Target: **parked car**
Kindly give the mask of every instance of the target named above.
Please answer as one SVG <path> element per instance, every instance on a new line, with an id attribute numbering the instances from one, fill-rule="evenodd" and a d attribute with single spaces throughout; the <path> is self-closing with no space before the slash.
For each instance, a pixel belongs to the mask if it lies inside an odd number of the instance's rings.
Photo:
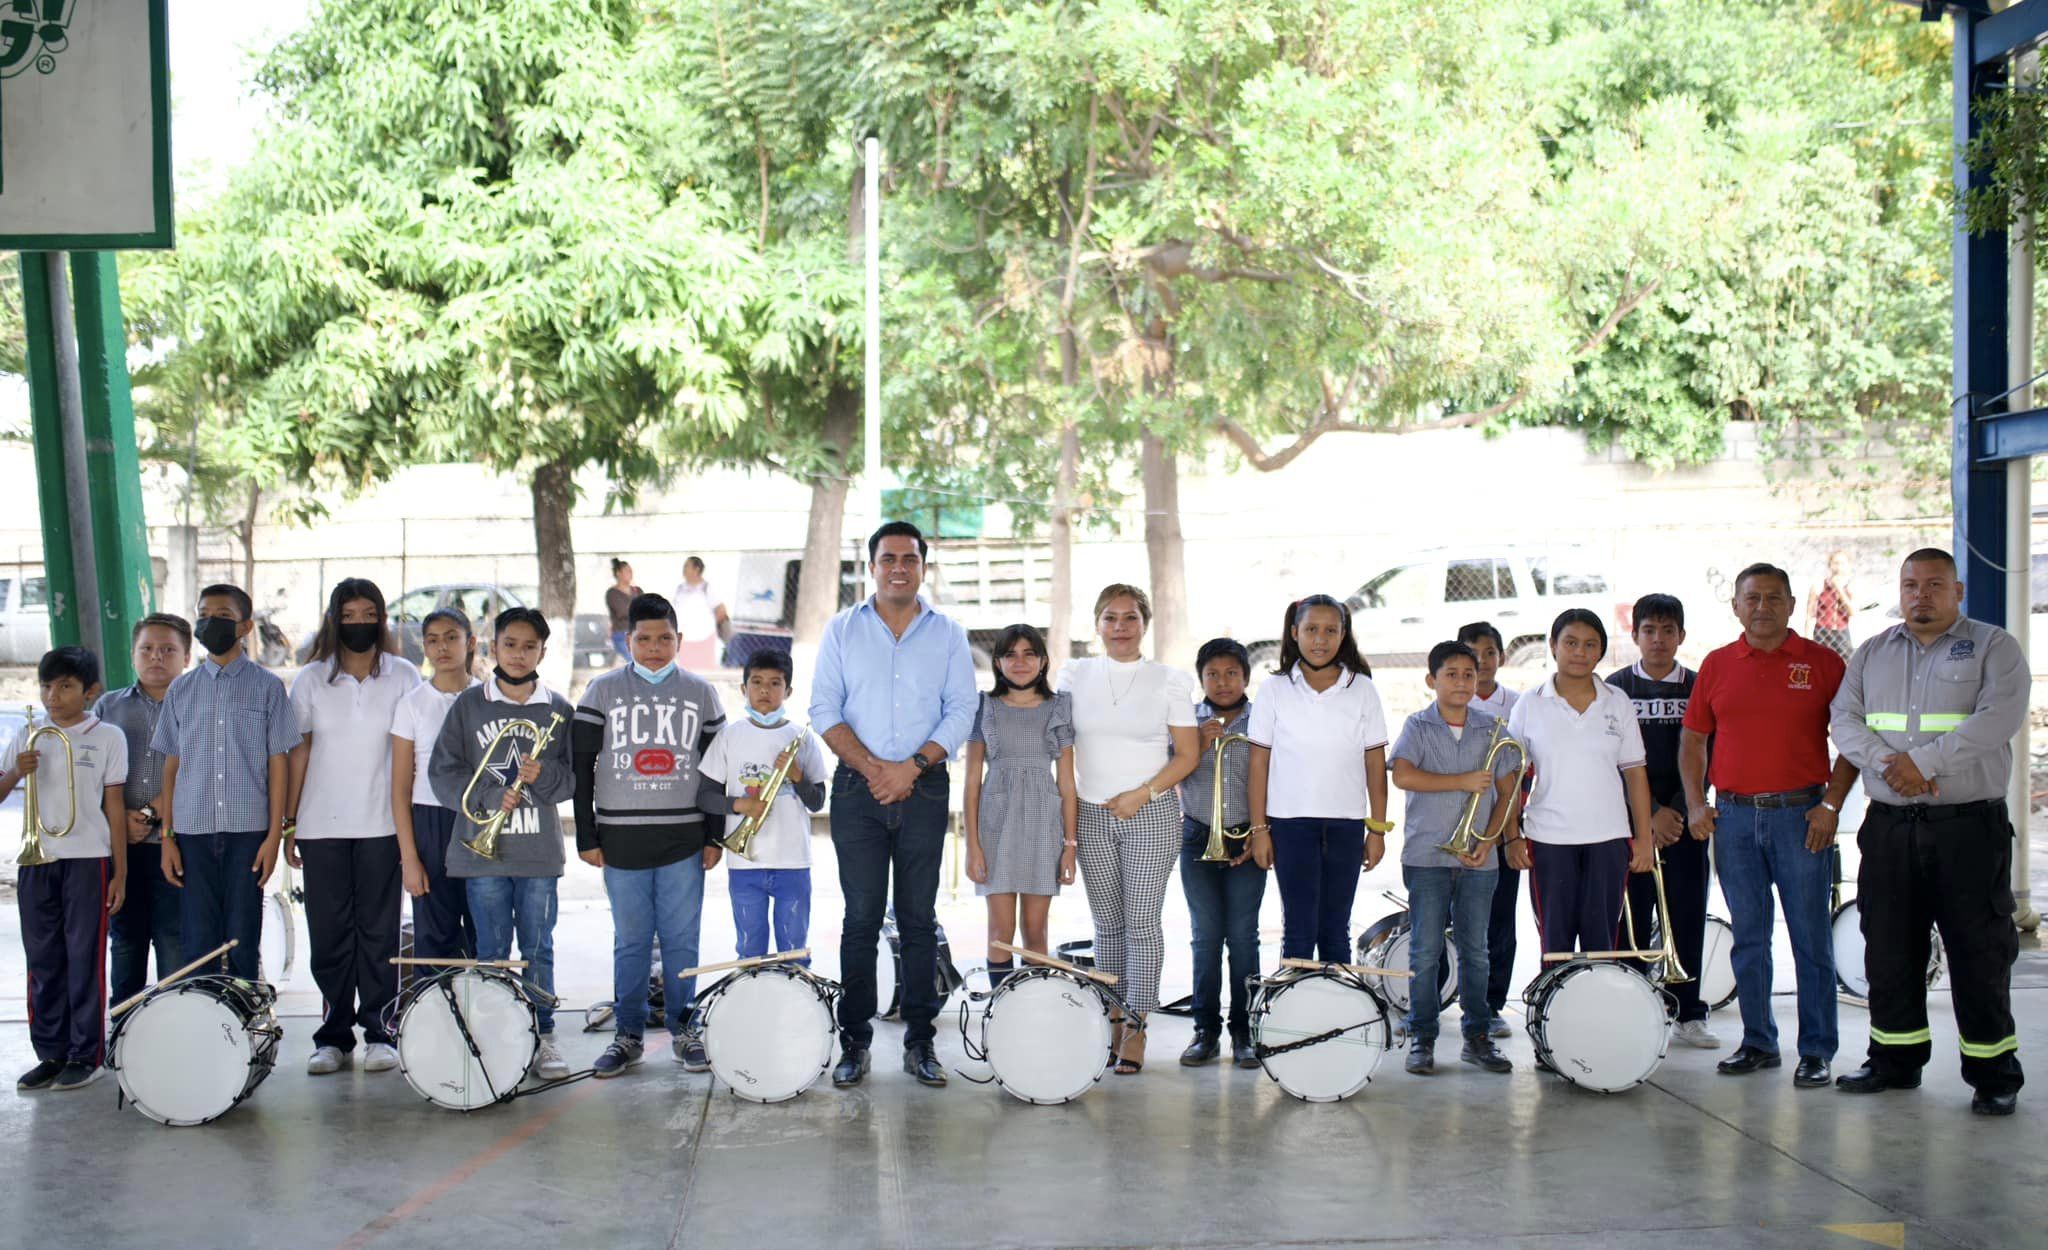
<path id="1" fill-rule="evenodd" d="M 1421 664 L 1434 644 L 1454 637 L 1460 626 L 1482 619 L 1494 623 L 1506 642 L 1504 664 L 1510 667 L 1540 667 L 1548 663 L 1548 627 L 1562 610 L 1586 607 L 1608 624 L 1611 643 L 1627 639 L 1633 602 L 1620 597 L 1599 565 L 1578 549 L 1523 550 L 1505 547 L 1485 549 L 1440 549 L 1421 552 L 1371 577 L 1348 598 L 1361 651 L 1371 660 L 1394 664 Z M 1254 671 L 1264 671 L 1276 664 L 1281 642 L 1270 638 L 1250 644 Z"/>
<path id="2" fill-rule="evenodd" d="M 36 664 L 50 647 L 50 634 L 46 579 L 41 576 L 24 577 L 17 574 L 0 574 L 0 663 L 20 665 Z"/>
<path id="3" fill-rule="evenodd" d="M 487 657 L 496 615 L 509 608 L 529 606 L 539 597 L 529 588 L 517 588 L 488 583 L 442 583 L 411 589 L 390 602 L 387 613 L 405 659 L 418 665 L 426 660 L 422 635 L 424 618 L 437 609 L 451 607 L 461 611 L 471 622 Z M 580 669 L 607 669 L 619 661 L 610 646 L 608 618 L 600 614 L 581 614 L 574 622 L 575 647 L 574 666 Z M 296 659 L 301 666 L 310 661 L 316 631 L 306 634 L 297 648 Z"/>
<path id="4" fill-rule="evenodd" d="M 731 630 L 723 648 L 722 662 L 725 667 L 743 667 L 747 657 L 761 650 L 790 650 L 802 567 L 801 551 L 745 552 L 740 557 L 728 607 Z M 837 609 L 843 610 L 859 601 L 863 567 L 852 559 L 842 560 Z"/>

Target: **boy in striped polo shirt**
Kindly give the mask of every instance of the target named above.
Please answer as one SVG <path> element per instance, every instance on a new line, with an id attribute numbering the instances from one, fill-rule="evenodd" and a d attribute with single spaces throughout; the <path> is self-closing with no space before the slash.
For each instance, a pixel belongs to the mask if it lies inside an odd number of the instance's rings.
<path id="1" fill-rule="evenodd" d="M 674 608 L 662 595 L 642 594 L 628 605 L 629 666 L 607 672 L 590 682 L 577 709 L 573 734 L 577 847 L 582 860 L 601 869 L 614 920 L 614 1040 L 594 1065 L 598 1078 L 615 1077 L 642 1058 L 652 940 L 660 935 L 667 1018 L 674 1055 L 690 1072 L 710 1068 L 700 1040 L 687 1027 L 694 1001 L 694 982 L 670 983 L 674 972 L 697 964 L 704 872 L 718 862 L 720 849 L 707 843 L 707 820 L 697 803 L 699 762 L 724 723 L 720 699 L 711 684 L 675 664 L 679 636 Z"/>

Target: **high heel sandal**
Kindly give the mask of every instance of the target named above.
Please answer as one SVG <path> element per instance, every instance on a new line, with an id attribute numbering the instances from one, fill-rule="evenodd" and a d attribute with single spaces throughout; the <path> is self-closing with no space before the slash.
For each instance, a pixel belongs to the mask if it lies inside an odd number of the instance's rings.
<path id="1" fill-rule="evenodd" d="M 1138 1074 L 1143 1068 L 1146 1044 L 1146 1026 L 1142 1017 L 1135 1017 L 1136 1023 L 1127 1025 L 1123 1032 L 1115 1067 L 1116 1073 L 1120 1075 Z"/>
<path id="2" fill-rule="evenodd" d="M 1108 1058 L 1113 1063 L 1119 1059 L 1127 1022 L 1126 1017 L 1119 1015 L 1110 1018 L 1110 1035 L 1108 1049 Z"/>

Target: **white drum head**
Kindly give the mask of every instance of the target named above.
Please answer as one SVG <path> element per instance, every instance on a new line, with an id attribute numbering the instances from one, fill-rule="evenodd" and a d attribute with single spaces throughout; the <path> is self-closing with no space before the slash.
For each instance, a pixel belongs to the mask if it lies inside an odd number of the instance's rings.
<path id="1" fill-rule="evenodd" d="M 982 1045 L 998 1083 L 1011 1094 L 1030 1103 L 1053 1104 L 1069 1102 L 1089 1090 L 1107 1068 L 1110 1031 L 1107 1010 L 1101 998 L 1072 974 L 1047 969 L 1044 973 L 1012 975 L 988 1002 L 982 1026 Z"/>
<path id="2" fill-rule="evenodd" d="M 703 1041 L 713 1073 L 743 1099 L 766 1103 L 788 1100 L 812 1086 L 830 1066 L 835 1038 L 834 1021 L 826 1000 L 811 983 L 787 969 L 766 967 L 739 974 L 718 986 L 704 1009 Z"/>
<path id="3" fill-rule="evenodd" d="M 202 1125 L 231 1109 L 250 1082 L 254 1047 L 244 1016 L 227 1002 L 195 985 L 182 990 L 173 988 L 138 1005 L 126 1016 L 114 1049 L 121 1087 L 127 1099 L 147 1116 L 170 1126 Z"/>
<path id="4" fill-rule="evenodd" d="M 1589 963 L 1568 967 L 1544 988 L 1532 1006 L 1530 1029 L 1548 1051 L 1552 1066 L 1572 1083 L 1608 1094 L 1637 1086 L 1654 1072 L 1666 1053 L 1671 1028 L 1660 993 L 1642 975 L 1611 964 Z"/>
<path id="5" fill-rule="evenodd" d="M 878 940 L 876 979 L 876 1007 L 875 1014 L 877 1018 L 895 1018 L 898 1008 L 898 954 L 886 933 Z"/>
<path id="6" fill-rule="evenodd" d="M 531 1002 L 506 979 L 469 970 L 453 974 L 447 983 L 456 1000 L 452 1006 L 440 984 L 426 983 L 409 1002 L 400 1016 L 395 1040 L 403 1073 L 417 1092 L 437 1105 L 466 1112 L 509 1098 L 519 1086 L 536 1055 L 538 1044 L 537 1018 Z M 472 1055 L 452 1008 L 457 1006 L 481 1056 Z"/>
<path id="7" fill-rule="evenodd" d="M 1839 905 L 1832 918 L 1833 951 L 1837 980 L 1842 989 L 1859 999 L 1867 999 L 1869 990 L 1865 964 L 1865 945 L 1860 926 L 1860 909 L 1856 900 L 1851 899 Z"/>
<path id="8" fill-rule="evenodd" d="M 276 891 L 264 895 L 259 950 L 259 969 L 263 979 L 281 987 L 292 980 L 297 967 L 295 908 Z"/>
<path id="9" fill-rule="evenodd" d="M 1717 1010 L 1736 998 L 1737 988 L 1732 959 L 1733 934 L 1731 925 L 1720 917 L 1708 916 L 1704 931 L 1699 978 L 1700 998 L 1709 1010 Z"/>
<path id="10" fill-rule="evenodd" d="M 1258 1046 L 1277 1047 L 1336 1029 L 1345 1030 L 1336 1037 L 1281 1054 L 1264 1056 L 1262 1063 L 1269 1075 L 1289 1094 L 1312 1102 L 1338 1101 L 1362 1089 L 1377 1069 L 1388 1043 L 1389 1027 L 1383 1006 L 1370 994 L 1329 974 L 1313 974 L 1262 988 L 1253 1009 L 1253 1037 Z"/>
<path id="11" fill-rule="evenodd" d="M 1403 972 L 1410 969 L 1412 930 L 1404 921 L 1373 949 L 1367 963 Z M 1412 977 L 1372 976 L 1370 980 L 1397 1018 L 1406 1016 L 1412 1005 L 1411 987 Z M 1439 972 L 1439 1007 L 1449 1007 L 1456 999 L 1458 976 L 1458 959 L 1454 943 L 1446 936 Z"/>

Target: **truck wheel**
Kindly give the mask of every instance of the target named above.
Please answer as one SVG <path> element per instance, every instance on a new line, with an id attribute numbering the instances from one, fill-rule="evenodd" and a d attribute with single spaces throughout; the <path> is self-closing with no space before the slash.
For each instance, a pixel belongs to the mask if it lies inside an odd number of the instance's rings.
<path id="1" fill-rule="evenodd" d="M 1546 641 L 1539 637 L 1516 639 L 1510 644 L 1507 655 L 1503 662 L 1504 667 L 1533 669 L 1547 671 L 1552 665 L 1552 659 Z"/>
<path id="2" fill-rule="evenodd" d="M 993 667 L 992 655 L 987 649 L 979 645 L 971 645 L 970 649 L 973 664 L 977 672 L 984 673 L 993 673 Z"/>
<path id="3" fill-rule="evenodd" d="M 1247 649 L 1253 670 L 1247 679 L 1254 680 L 1267 674 L 1277 665 L 1280 654 L 1280 644 L 1276 641 L 1268 641 L 1254 644 Z"/>

